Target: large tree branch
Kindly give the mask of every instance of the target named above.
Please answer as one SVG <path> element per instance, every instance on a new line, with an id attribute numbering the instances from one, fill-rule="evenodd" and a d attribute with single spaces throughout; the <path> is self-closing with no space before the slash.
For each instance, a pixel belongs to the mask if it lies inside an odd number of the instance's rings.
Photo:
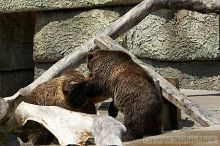
<path id="1" fill-rule="evenodd" d="M 74 112 L 59 107 L 53 106 L 42 106 L 30 104 L 23 102 L 18 106 L 18 107 L 15 112 L 15 119 L 18 124 L 22 126 L 23 125 L 29 120 L 38 122 L 48 129 L 58 140 L 61 145 L 75 144 L 79 144 L 83 145 L 92 135 L 92 130 L 93 120 L 95 116 L 96 115 L 82 114 L 84 113 Z"/>
<path id="2" fill-rule="evenodd" d="M 98 38 L 95 40 L 95 44 L 101 48 L 104 49 L 116 50 L 120 50 L 125 52 L 131 55 L 133 59 L 136 63 L 140 65 L 152 76 L 155 81 L 159 80 L 160 85 L 162 89 L 162 94 L 165 98 L 178 107 L 187 114 L 203 126 L 208 126 L 220 124 L 220 121 L 213 117 L 206 111 L 205 110 L 200 108 L 197 104 L 193 103 L 190 99 L 187 98 L 185 94 L 182 93 L 175 87 L 165 79 L 154 71 L 154 70 L 147 66 L 140 60 L 130 53 L 125 49 L 118 44 L 109 37 L 105 36 Z"/>
<path id="3" fill-rule="evenodd" d="M 184 9 L 192 11 L 195 11 L 206 14 L 211 13 L 213 13 L 220 14 L 220 1 L 218 0 L 155 0 L 154 5 L 158 5 L 159 8 L 168 9 L 179 10 Z"/>

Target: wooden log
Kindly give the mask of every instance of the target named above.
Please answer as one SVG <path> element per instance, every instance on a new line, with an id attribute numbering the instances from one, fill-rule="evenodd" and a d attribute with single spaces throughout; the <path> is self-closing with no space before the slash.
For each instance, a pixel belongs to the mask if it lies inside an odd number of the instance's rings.
<path id="1" fill-rule="evenodd" d="M 92 137 L 92 130 L 93 120 L 95 117 L 95 115 L 87 114 L 76 112 L 70 111 L 59 107 L 53 106 L 42 106 L 30 104 L 23 102 L 22 102 L 17 108 L 15 112 L 15 118 L 18 123 L 20 126 L 24 125 L 27 121 L 32 120 L 30 121 L 35 121 L 41 124 L 51 132 L 58 139 L 59 143 L 60 144 L 64 146 L 69 144 L 73 144 L 84 145 L 88 138 Z"/>
<path id="2" fill-rule="evenodd" d="M 102 49 L 119 50 L 121 50 L 131 55 L 134 61 L 141 66 L 152 76 L 155 81 L 159 80 L 160 81 L 160 85 L 162 89 L 162 95 L 168 100 L 179 108 L 203 126 L 207 126 L 216 125 L 220 124 L 220 121 L 213 117 L 205 110 L 201 108 L 196 104 L 189 99 L 188 99 L 186 95 L 181 92 L 175 87 L 165 79 L 157 73 L 154 70 L 147 66 L 140 60 L 126 50 L 109 37 L 108 36 L 105 36 L 95 39 L 95 44 Z"/>
<path id="3" fill-rule="evenodd" d="M 164 99 L 163 106 L 163 130 L 174 130 L 179 129 L 179 122 L 181 119 L 181 113 L 180 109 L 170 102 L 165 98 L 162 99 Z M 178 78 L 168 77 L 170 78 L 164 78 L 179 90 L 179 82 Z"/>

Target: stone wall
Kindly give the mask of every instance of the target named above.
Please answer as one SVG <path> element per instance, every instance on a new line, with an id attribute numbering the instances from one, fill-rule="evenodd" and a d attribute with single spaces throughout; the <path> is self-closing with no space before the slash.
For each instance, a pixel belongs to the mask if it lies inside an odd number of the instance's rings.
<path id="1" fill-rule="evenodd" d="M 33 55 L 33 40 L 35 19 L 33 14 L 29 13 L 17 13 L 15 14 L 0 14 L 0 96 L 7 96 L 11 95 L 17 91 L 18 89 L 27 85 L 33 80 L 34 73 L 33 72 L 34 68 Z"/>
<path id="2" fill-rule="evenodd" d="M 157 72 L 166 77 L 179 77 L 180 81 L 180 87 L 183 88 L 216 90 L 220 90 L 220 70 L 219 66 L 220 62 L 219 52 L 220 48 L 219 42 L 219 16 L 212 14 L 208 15 L 184 10 L 180 11 L 162 10 L 155 12 L 148 16 L 138 25 L 122 36 L 117 40 L 119 43 L 156 70 Z M 49 0 L 45 1 L 37 0 L 33 2 L 29 2 L 22 0 L 18 0 L 6 1 L 0 0 L 0 11 L 5 12 L 11 12 L 28 11 L 28 15 L 33 11 L 37 11 L 34 31 L 33 44 L 33 57 L 35 65 L 35 79 L 40 75 L 54 63 L 74 50 L 74 48 L 104 29 L 107 26 L 125 13 L 137 3 L 141 0 L 102 0 L 98 1 L 92 0 L 75 0 L 53 1 Z M 85 65 L 80 67 L 83 71 L 87 72 Z M 53 11 L 44 11 L 46 10 L 55 10 Z M 20 67 L 23 65 L 14 65 Z M 23 62 L 29 62 L 27 60 Z"/>
<path id="3" fill-rule="evenodd" d="M 195 12 L 181 11 L 160 10 L 151 14 L 138 25 L 121 37 L 118 42 L 138 57 L 144 60 L 149 65 L 156 69 L 157 72 L 166 77 L 178 77 L 180 80 L 180 88 L 216 90 L 219 83 L 219 74 L 220 68 L 218 67 L 219 63 L 219 17 L 213 14 L 209 15 L 200 14 Z M 36 77 L 39 75 L 52 64 L 70 52 L 76 47 L 98 32 L 102 31 L 107 25 L 122 15 L 132 7 L 115 7 L 110 9 L 106 8 L 102 9 L 96 9 L 80 11 L 71 10 L 67 12 L 63 11 L 49 12 L 42 12 L 38 14 L 36 26 L 37 30 L 34 40 L 34 59 L 36 63 L 35 73 Z"/>

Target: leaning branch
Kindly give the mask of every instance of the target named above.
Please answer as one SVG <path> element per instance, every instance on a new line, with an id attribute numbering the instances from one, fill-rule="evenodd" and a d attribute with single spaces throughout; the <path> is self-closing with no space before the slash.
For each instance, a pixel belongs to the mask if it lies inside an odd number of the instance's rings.
<path id="1" fill-rule="evenodd" d="M 190 99 L 187 98 L 185 94 L 182 93 L 175 87 L 165 79 L 157 73 L 154 70 L 147 66 L 140 60 L 130 53 L 109 37 L 108 36 L 104 36 L 99 38 L 98 37 L 95 41 L 95 44 L 102 49 L 119 50 L 121 50 L 131 55 L 133 59 L 136 63 L 140 65 L 153 77 L 155 81 L 159 80 L 160 85 L 162 89 L 162 94 L 165 98 L 178 107 L 187 114 L 203 126 L 208 126 L 220 124 L 220 121 L 213 117 L 206 111 L 205 110 L 200 108 L 197 104 L 193 103 Z"/>

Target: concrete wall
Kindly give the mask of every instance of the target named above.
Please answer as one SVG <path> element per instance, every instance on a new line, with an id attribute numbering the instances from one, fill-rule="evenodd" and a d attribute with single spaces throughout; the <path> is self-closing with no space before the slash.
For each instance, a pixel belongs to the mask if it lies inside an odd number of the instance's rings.
<path id="1" fill-rule="evenodd" d="M 17 13 L 13 14 L 0 14 L 0 96 L 7 96 L 11 95 L 18 90 L 18 89 L 27 85 L 33 80 L 34 73 L 33 72 L 34 68 L 33 55 L 33 40 L 34 30 L 35 18 L 33 14 L 29 13 Z"/>
<path id="2" fill-rule="evenodd" d="M 157 72 L 166 77 L 180 77 L 180 87 L 183 88 L 216 90 L 220 90 L 219 83 L 220 83 L 219 52 L 220 48 L 219 41 L 219 16 L 213 14 L 207 15 L 184 10 L 180 11 L 161 10 L 155 12 L 148 16 L 138 25 L 122 36 L 117 40 L 119 43 L 156 70 Z M 128 11 L 132 6 L 141 0 L 110 0 L 92 1 L 84 0 L 68 1 L 70 0 L 52 2 L 51 0 L 43 1 L 39 0 L 27 3 L 27 1 L 21 0 L 6 1 L 0 0 L 0 11 L 5 12 L 11 12 L 28 11 L 28 15 L 33 11 L 37 11 L 34 31 L 33 44 L 33 58 L 35 65 L 35 79 L 53 64 L 64 56 L 68 54 L 85 41 L 104 29 L 107 26 Z M 80 67 L 86 72 L 85 66 Z M 46 10 L 55 10 L 53 11 L 44 11 Z M 23 66 L 18 64 L 17 66 Z M 26 21 L 26 23 L 31 23 Z M 26 60 L 25 62 L 30 62 Z"/>

